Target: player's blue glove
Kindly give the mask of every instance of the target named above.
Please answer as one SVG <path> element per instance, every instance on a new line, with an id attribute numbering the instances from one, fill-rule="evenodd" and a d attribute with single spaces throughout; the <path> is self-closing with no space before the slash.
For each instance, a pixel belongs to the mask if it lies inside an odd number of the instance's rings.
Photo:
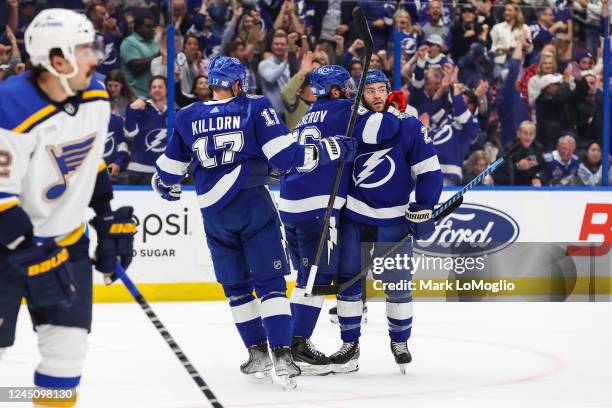
<path id="1" fill-rule="evenodd" d="M 415 203 L 410 203 L 405 215 L 409 223 L 410 232 L 416 240 L 424 240 L 430 237 L 433 233 L 435 229 L 434 220 L 432 217 L 432 207 L 420 205 Z"/>
<path id="2" fill-rule="evenodd" d="M 97 270 L 105 274 L 105 283 L 110 284 L 117 279 L 114 272 L 116 262 L 119 261 L 123 268 L 127 269 L 132 260 L 133 242 L 136 231 L 136 225 L 132 217 L 133 211 L 133 207 L 127 206 L 122 207 L 111 213 L 106 215 L 98 215 L 90 221 L 91 225 L 96 229 L 98 239 L 98 243 L 96 249 L 96 257 L 95 266 Z"/>
<path id="3" fill-rule="evenodd" d="M 41 307 L 46 307 L 56 305 L 70 306 L 76 297 L 76 286 L 71 267 L 68 261 L 69 257 L 68 250 L 51 239 L 38 246 L 33 244 L 23 249 L 17 249 L 11 252 L 7 259 L 9 267 L 21 277 L 25 278 L 26 286 L 26 296 L 30 305 Z"/>
<path id="4" fill-rule="evenodd" d="M 343 161 L 348 162 L 352 161 L 357 149 L 357 141 L 356 139 L 340 135 L 326 138 L 320 140 L 318 149 L 319 157 L 318 155 L 319 165 L 323 165 L 335 161 Z"/>
<path id="5" fill-rule="evenodd" d="M 158 174 L 156 172 L 151 179 L 151 183 L 153 190 L 157 192 L 163 199 L 170 201 L 176 201 L 180 199 L 181 189 L 181 184 L 176 184 L 169 186 L 165 185 L 161 180 Z"/>

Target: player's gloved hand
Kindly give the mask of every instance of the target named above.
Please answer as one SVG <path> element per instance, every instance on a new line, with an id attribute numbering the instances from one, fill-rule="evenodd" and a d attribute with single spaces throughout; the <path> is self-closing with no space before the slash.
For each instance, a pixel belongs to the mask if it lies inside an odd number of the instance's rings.
<path id="1" fill-rule="evenodd" d="M 30 304 L 39 307 L 46 307 L 56 305 L 70 306 L 76 297 L 76 285 L 69 262 L 69 254 L 66 248 L 59 245 L 51 238 L 38 246 L 33 243 L 22 249 L 17 249 L 11 252 L 7 259 L 9 267 L 20 276 L 26 279 L 26 296 Z"/>
<path id="2" fill-rule="evenodd" d="M 396 90 L 390 93 L 386 102 L 386 108 L 392 107 L 400 112 L 404 112 L 407 106 L 407 100 L 405 94 L 401 91 Z"/>
<path id="3" fill-rule="evenodd" d="M 410 203 L 405 215 L 409 223 L 410 232 L 416 240 L 424 240 L 430 237 L 433 233 L 435 229 L 434 220 L 432 216 L 432 207 L 425 206 L 414 203 Z"/>
<path id="4" fill-rule="evenodd" d="M 96 257 L 95 266 L 97 270 L 104 273 L 104 281 L 108 285 L 115 281 L 117 277 L 114 272 L 116 262 L 119 261 L 123 268 L 127 269 L 132 260 L 133 241 L 136 230 L 136 224 L 132 218 L 133 210 L 132 206 L 125 206 L 118 209 L 110 214 L 102 215 L 98 215 L 90 221 L 91 225 L 96 229 L 98 240 L 98 244 L 96 248 Z"/>
<path id="5" fill-rule="evenodd" d="M 318 153 L 319 165 L 323 165 L 335 161 L 343 161 L 348 162 L 352 161 L 357 149 L 357 140 L 352 138 L 340 135 L 326 138 L 319 140 Z"/>
<path id="6" fill-rule="evenodd" d="M 170 201 L 175 201 L 180 200 L 181 188 L 181 184 L 176 184 L 169 186 L 165 185 L 157 173 L 155 173 L 152 178 L 151 183 L 153 190 L 157 192 L 163 199 Z"/>

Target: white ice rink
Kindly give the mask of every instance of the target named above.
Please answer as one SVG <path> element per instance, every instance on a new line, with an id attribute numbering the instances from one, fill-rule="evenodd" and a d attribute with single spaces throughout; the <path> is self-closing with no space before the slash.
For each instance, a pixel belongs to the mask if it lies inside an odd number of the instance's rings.
<path id="1" fill-rule="evenodd" d="M 275 385 L 257 383 L 241 375 L 238 368 L 247 355 L 232 322 L 229 306 L 222 302 L 195 302 L 191 303 L 153 303 L 153 308 L 223 404 L 227 407 L 446 407 L 555 407 L 612 407 L 612 303 L 416 303 L 414 328 L 410 348 L 414 358 L 406 376 L 400 375 L 390 353 L 383 303 L 369 302 L 369 322 L 364 328 L 359 372 L 353 375 L 318 377 L 300 377 L 297 391 L 285 392 Z M 89 353 L 80 391 L 79 407 L 98 408 L 144 407 L 149 408 L 180 408 L 209 406 L 206 400 L 139 307 L 134 304 L 96 304 Z M 0 366 L 0 386 L 29 386 L 38 356 L 36 341 L 26 310 L 22 308 L 15 347 L 8 350 Z M 328 355 L 339 347 L 338 327 L 329 323 L 326 304 L 313 340 Z M 10 408 L 28 404 L 5 404 Z"/>

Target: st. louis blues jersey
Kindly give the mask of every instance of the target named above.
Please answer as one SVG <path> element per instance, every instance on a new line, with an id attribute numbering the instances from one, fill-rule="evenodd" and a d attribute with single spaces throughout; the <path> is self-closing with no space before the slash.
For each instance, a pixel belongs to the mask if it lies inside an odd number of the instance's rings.
<path id="1" fill-rule="evenodd" d="M 405 222 L 405 212 L 408 207 L 410 194 L 415 189 L 416 202 L 421 205 L 433 207 L 438 201 L 442 188 L 442 177 L 440 167 L 432 141 L 422 123 L 416 117 L 408 116 L 401 120 L 400 129 L 393 138 L 383 140 L 380 145 L 360 144 L 353 165 L 348 196 L 345 210 L 347 217 L 359 222 L 376 226 L 390 225 Z"/>
<path id="2" fill-rule="evenodd" d="M 91 200 L 98 172 L 107 168 L 102 160 L 110 113 L 109 96 L 102 83 L 93 80 L 89 88 L 61 103 L 51 102 L 37 86 L 29 73 L 10 78 L 0 85 L 0 217 L 19 206 L 27 214 L 34 229 L 34 235 L 38 237 L 61 237 L 82 228 L 87 208 Z M 3 224 L 0 238 L 11 229 Z"/>
<path id="3" fill-rule="evenodd" d="M 282 220 L 292 222 L 310 219 L 324 216 L 333 187 L 338 164 L 334 162 L 321 166 L 313 162 L 310 166 L 293 169 L 282 176 L 280 196 L 278 206 Z M 298 137 L 299 143 L 306 146 L 323 138 L 338 135 L 344 135 L 351 115 L 353 102 L 349 100 L 333 100 L 324 98 L 318 100 L 303 117 L 294 131 Z M 390 113 L 375 113 L 365 110 L 360 110 L 352 136 L 362 143 L 378 143 L 382 140 L 395 134 L 399 127 L 399 119 Z M 339 211 L 345 204 L 350 172 L 348 164 L 344 170 L 342 180 L 334 204 L 334 210 Z"/>
<path id="4" fill-rule="evenodd" d="M 449 112 L 446 115 L 446 119 L 438 129 L 431 133 L 446 185 L 460 185 L 462 178 L 463 161 L 468 151 L 470 145 L 477 140 L 479 126 L 477 120 L 468 109 L 462 95 L 453 96 L 453 103 L 454 113 L 452 117 Z"/>
<path id="5" fill-rule="evenodd" d="M 186 173 L 190 163 L 194 160 L 193 173 L 198 201 L 204 215 L 215 213 L 227 205 L 241 189 L 266 184 L 268 180 L 269 167 L 275 167 L 284 172 L 294 166 L 304 166 L 305 147 L 297 143 L 291 132 L 279 119 L 270 102 L 266 97 L 246 95 L 241 95 L 234 98 L 221 101 L 197 102 L 177 112 L 174 133 L 170 139 L 165 152 L 157 161 L 156 167 L 163 184 L 171 185 L 180 182 Z"/>
<path id="6" fill-rule="evenodd" d="M 118 165 L 121 171 L 125 170 L 129 159 L 129 152 L 127 142 L 124 133 L 124 123 L 122 117 L 114 113 L 111 113 L 107 136 L 104 149 L 104 159 L 107 164 L 114 163 Z"/>
<path id="7" fill-rule="evenodd" d="M 131 158 L 130 162 L 127 167 L 128 171 L 144 173 L 155 173 L 155 162 L 159 156 L 163 153 L 167 142 L 167 115 L 166 111 L 159 111 L 151 101 L 147 101 L 145 109 L 133 109 L 128 107 L 126 111 L 125 128 L 125 135 L 129 138 L 133 138 Z"/>

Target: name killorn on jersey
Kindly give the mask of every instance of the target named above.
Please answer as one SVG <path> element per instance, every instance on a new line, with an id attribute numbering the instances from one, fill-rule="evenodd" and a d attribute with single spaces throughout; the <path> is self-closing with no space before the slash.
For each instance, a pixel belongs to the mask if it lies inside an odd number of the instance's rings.
<path id="1" fill-rule="evenodd" d="M 319 111 L 306 113 L 296 127 L 314 123 L 315 122 L 323 122 L 328 112 L 327 110 L 322 110 L 324 111 Z"/>
<path id="2" fill-rule="evenodd" d="M 192 130 L 192 134 L 195 135 L 211 131 L 235 129 L 240 129 L 240 116 L 219 116 L 221 117 L 202 119 L 196 120 L 191 122 Z"/>

